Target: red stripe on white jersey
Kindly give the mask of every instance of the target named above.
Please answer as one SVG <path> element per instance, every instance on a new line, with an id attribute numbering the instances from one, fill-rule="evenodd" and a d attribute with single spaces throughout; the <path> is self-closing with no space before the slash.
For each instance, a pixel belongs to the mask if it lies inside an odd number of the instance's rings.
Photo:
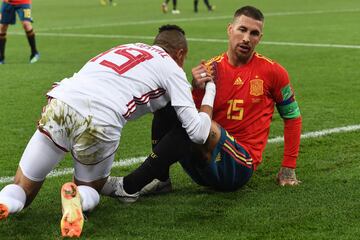
<path id="1" fill-rule="evenodd" d="M 146 93 L 140 97 L 135 97 L 127 104 L 126 105 L 128 108 L 127 112 L 122 116 L 126 119 L 128 119 L 131 115 L 131 114 L 135 112 L 136 110 L 137 105 L 142 105 L 147 104 L 151 99 L 155 99 L 165 94 L 166 90 L 161 88 L 155 90 L 153 90 L 147 93 Z"/>

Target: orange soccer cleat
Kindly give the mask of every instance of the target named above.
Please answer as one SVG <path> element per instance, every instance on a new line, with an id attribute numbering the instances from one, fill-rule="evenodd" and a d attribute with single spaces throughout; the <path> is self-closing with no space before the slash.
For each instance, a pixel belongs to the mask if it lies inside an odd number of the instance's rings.
<path id="1" fill-rule="evenodd" d="M 68 182 L 63 185 L 61 190 L 62 210 L 63 215 L 61 221 L 61 232 L 63 237 L 80 237 L 84 223 L 84 219 L 82 211 L 80 196 L 78 190 L 77 185 L 71 182 Z"/>
<path id="2" fill-rule="evenodd" d="M 0 220 L 6 219 L 8 217 L 9 213 L 8 207 L 4 204 L 0 204 Z"/>

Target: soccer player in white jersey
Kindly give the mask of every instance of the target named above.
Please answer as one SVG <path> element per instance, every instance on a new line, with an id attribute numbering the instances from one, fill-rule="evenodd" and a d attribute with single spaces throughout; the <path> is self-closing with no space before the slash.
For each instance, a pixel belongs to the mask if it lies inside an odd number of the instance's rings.
<path id="1" fill-rule="evenodd" d="M 182 69 L 187 52 L 187 44 L 184 31 L 176 25 L 165 25 L 160 28 L 152 46 L 142 43 L 128 44 L 115 47 L 95 57 L 86 63 L 82 69 L 71 77 L 63 80 L 48 92 L 49 101 L 43 112 L 38 124 L 38 129 L 29 142 L 20 161 L 14 182 L 4 187 L 0 193 L 0 219 L 6 219 L 8 215 L 19 212 L 31 203 L 40 189 L 47 175 L 64 157 L 67 152 L 71 152 L 74 160 L 74 183 L 65 183 L 61 190 L 63 214 L 61 222 L 61 231 L 63 236 L 70 237 L 80 237 L 84 221 L 83 212 L 92 210 L 100 201 L 99 195 L 109 175 L 114 156 L 119 144 L 122 129 L 128 120 L 134 119 L 149 112 L 153 112 L 164 107 L 170 102 L 189 137 L 194 143 L 204 143 L 209 135 L 213 102 L 215 95 L 215 88 L 214 83 L 210 81 L 206 86 L 206 93 L 199 113 L 195 107 L 191 93 L 191 88 Z"/>

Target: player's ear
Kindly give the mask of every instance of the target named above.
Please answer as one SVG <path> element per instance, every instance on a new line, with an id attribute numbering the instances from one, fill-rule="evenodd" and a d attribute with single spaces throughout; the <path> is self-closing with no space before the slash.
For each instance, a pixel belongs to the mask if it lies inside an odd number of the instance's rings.
<path id="1" fill-rule="evenodd" d="M 229 23 L 227 27 L 227 32 L 228 36 L 230 36 L 233 25 L 232 27 L 232 23 Z"/>
<path id="2" fill-rule="evenodd" d="M 183 67 L 185 59 L 187 54 L 187 50 L 182 48 L 177 50 L 175 55 L 177 64 L 181 67 Z"/>
<path id="3" fill-rule="evenodd" d="M 259 42 L 261 40 L 263 36 L 263 32 L 261 32 L 260 36 L 259 40 L 260 38 Z"/>

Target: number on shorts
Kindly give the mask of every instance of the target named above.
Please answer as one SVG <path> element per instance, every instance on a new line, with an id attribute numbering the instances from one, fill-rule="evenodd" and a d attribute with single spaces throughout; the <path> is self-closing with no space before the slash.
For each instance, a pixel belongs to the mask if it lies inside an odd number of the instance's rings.
<path id="1" fill-rule="evenodd" d="M 31 9 L 25 9 L 23 10 L 24 14 L 24 18 L 31 18 Z"/>

